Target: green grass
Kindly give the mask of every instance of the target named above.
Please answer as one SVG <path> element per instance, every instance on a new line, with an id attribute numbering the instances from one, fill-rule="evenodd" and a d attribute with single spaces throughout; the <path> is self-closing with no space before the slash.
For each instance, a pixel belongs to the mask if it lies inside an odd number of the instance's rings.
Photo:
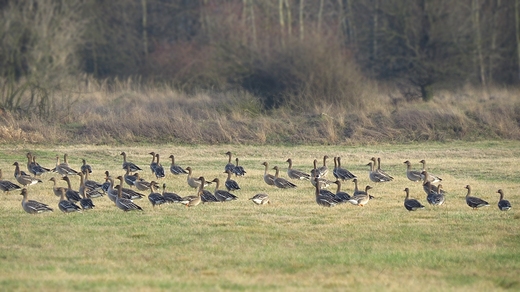
<path id="1" fill-rule="evenodd" d="M 273 290 L 303 291 L 334 290 L 388 291 L 417 290 L 434 291 L 457 290 L 467 291 L 520 290 L 517 273 L 520 269 L 520 229 L 518 207 L 519 180 L 516 166 L 520 160 L 520 142 L 494 142 L 347 146 L 186 146 L 166 145 L 130 147 L 84 146 L 66 146 L 54 148 L 0 147 L 3 154 L 0 163 L 6 179 L 15 180 L 12 176 L 14 159 L 25 164 L 25 152 L 33 151 L 41 165 L 53 167 L 55 154 L 68 153 L 70 165 L 78 169 L 84 157 L 94 168 L 93 179 L 101 181 L 105 170 L 122 175 L 120 151 L 127 151 L 128 159 L 143 167 L 142 177 L 152 180 L 148 165 L 151 151 L 159 152 L 164 167 L 169 166 L 168 155 L 174 154 L 179 165 L 192 167 L 195 175 L 225 179 L 223 168 L 227 162 L 226 151 L 231 150 L 248 172 L 245 178 L 236 178 L 243 190 L 234 192 L 241 199 L 230 203 L 201 205 L 192 208 L 171 204 L 153 209 L 147 200 L 137 201 L 146 211 L 125 213 L 113 206 L 106 197 L 95 200 L 97 209 L 75 214 L 62 214 L 57 208 L 58 201 L 51 191 L 50 173 L 43 176 L 44 183 L 29 187 L 29 197 L 55 207 L 55 213 L 32 216 L 21 210 L 19 193 L 0 194 L 0 286 L 5 290 Z M 319 207 L 315 202 L 313 189 L 309 182 L 297 182 L 299 188 L 292 190 L 279 190 L 265 185 L 262 179 L 263 160 L 286 169 L 285 159 L 292 157 L 295 169 L 310 170 L 314 158 L 321 160 L 324 154 L 341 157 L 345 167 L 358 175 L 361 185 L 372 184 L 375 198 L 364 207 L 341 205 L 334 208 Z M 410 160 L 416 169 L 420 159 L 426 159 L 429 170 L 443 178 L 443 186 L 448 192 L 446 205 L 408 213 L 402 205 L 404 187 L 410 187 L 412 196 L 426 203 L 422 187 L 406 180 L 404 160 Z M 368 182 L 368 159 L 373 156 L 381 156 L 384 169 L 396 178 L 393 182 L 382 184 Z M 478 210 L 469 209 L 464 200 L 466 183 L 472 185 L 475 194 L 489 201 L 492 206 Z M 169 190 L 182 195 L 195 194 L 182 178 L 169 174 L 165 180 Z M 508 212 L 500 212 L 496 206 L 498 188 L 502 188 L 514 207 Z M 272 205 L 256 206 L 246 199 L 259 192 L 269 193 Z M 342 188 L 350 193 L 353 184 L 345 181 Z"/>

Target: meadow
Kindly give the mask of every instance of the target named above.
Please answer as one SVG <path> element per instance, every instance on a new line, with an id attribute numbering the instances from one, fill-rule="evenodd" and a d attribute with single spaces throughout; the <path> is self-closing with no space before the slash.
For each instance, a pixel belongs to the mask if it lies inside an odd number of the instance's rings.
<path id="1" fill-rule="evenodd" d="M 342 146 L 333 145 L 321 146 L 176 145 L 172 144 L 124 146 L 80 145 L 67 146 L 1 145 L 0 165 L 5 179 L 13 180 L 14 161 L 19 161 L 25 171 L 26 153 L 30 150 L 44 167 L 54 167 L 56 155 L 68 154 L 70 165 L 78 170 L 84 158 L 94 169 L 91 179 L 103 181 L 105 169 L 114 175 L 123 175 L 121 151 L 126 151 L 129 160 L 144 168 L 140 175 L 149 180 L 153 178 L 148 166 L 151 160 L 150 151 L 160 153 L 162 166 L 169 167 L 168 155 L 174 154 L 178 165 L 192 167 L 194 176 L 226 178 L 223 170 L 227 160 L 226 151 L 231 151 L 248 173 L 235 179 L 242 189 L 234 192 L 240 199 L 231 202 L 203 204 L 190 208 L 175 204 L 153 208 L 146 198 L 135 202 L 144 208 L 143 212 L 122 212 L 106 197 L 95 199 L 96 209 L 68 215 L 60 212 L 49 179 L 57 174 L 43 174 L 41 184 L 29 186 L 29 199 L 45 202 L 55 209 L 53 213 L 31 215 L 23 212 L 19 191 L 0 195 L 0 286 L 4 291 L 89 290 L 199 291 L 204 290 L 273 291 L 401 291 L 406 290 L 437 291 L 489 291 L 520 290 L 520 223 L 519 202 L 520 179 L 517 166 L 520 162 L 520 141 L 496 141 L 464 142 L 460 141 Z M 358 176 L 360 186 L 371 185 L 374 198 L 363 208 L 346 203 L 329 209 L 315 203 L 313 186 L 307 181 L 297 181 L 297 189 L 283 190 L 264 184 L 264 161 L 282 168 L 281 176 L 286 177 L 287 158 L 292 158 L 294 168 L 310 171 L 314 159 L 322 160 L 323 155 L 342 157 L 342 165 Z M 439 207 L 428 206 L 421 185 L 406 179 L 404 160 L 410 160 L 414 169 L 420 169 L 420 159 L 425 159 L 429 171 L 443 178 L 442 184 L 447 193 L 445 204 Z M 372 156 L 382 158 L 382 168 L 396 178 L 391 182 L 378 184 L 369 181 L 367 164 Z M 195 194 L 195 190 L 188 187 L 185 176 L 168 175 L 158 182 L 165 182 L 168 190 L 183 196 Z M 473 194 L 488 201 L 491 205 L 474 211 L 465 202 L 466 184 L 472 185 Z M 423 210 L 408 212 L 403 208 L 404 187 L 410 187 L 412 197 L 427 205 Z M 260 192 L 270 194 L 271 205 L 256 206 L 247 199 Z M 514 207 L 508 212 L 499 211 L 497 205 L 499 187 Z M 353 183 L 344 181 L 342 189 L 352 194 Z M 73 186 L 79 185 L 79 178 L 72 178 Z"/>

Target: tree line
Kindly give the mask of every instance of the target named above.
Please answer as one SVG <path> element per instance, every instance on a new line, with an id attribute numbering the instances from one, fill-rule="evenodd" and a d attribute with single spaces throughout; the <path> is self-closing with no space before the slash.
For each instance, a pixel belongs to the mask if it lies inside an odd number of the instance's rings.
<path id="1" fill-rule="evenodd" d="M 406 98 L 431 99 L 434 89 L 459 87 L 468 83 L 486 88 L 493 86 L 518 85 L 520 78 L 520 0 L 313 0 L 19 0 L 0 0 L 0 76 L 2 80 L 4 102 L 9 86 L 25 82 L 37 87 L 58 86 L 63 79 L 86 74 L 101 79 L 125 78 L 138 75 L 143 82 L 162 83 L 187 91 L 201 89 L 241 89 L 251 92 L 260 98 L 266 109 L 288 104 L 298 105 L 323 101 L 355 105 L 362 103 L 359 94 L 370 80 L 392 84 L 401 89 Z"/>

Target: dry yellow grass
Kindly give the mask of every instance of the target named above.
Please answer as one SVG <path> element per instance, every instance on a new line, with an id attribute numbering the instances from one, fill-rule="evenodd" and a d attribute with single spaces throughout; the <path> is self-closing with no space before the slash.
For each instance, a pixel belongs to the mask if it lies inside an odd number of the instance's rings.
<path id="1" fill-rule="evenodd" d="M 120 151 L 127 151 L 128 159 L 142 166 L 144 178 L 153 179 L 149 170 L 150 151 L 158 152 L 165 167 L 169 165 L 167 157 L 173 153 L 179 165 L 193 167 L 195 175 L 224 179 L 223 168 L 227 162 L 226 151 L 232 151 L 247 171 L 246 177 L 236 179 L 243 189 L 234 192 L 240 200 L 222 204 L 205 204 L 192 208 L 170 205 L 153 209 L 147 200 L 136 201 L 146 210 L 142 213 L 123 213 L 112 205 L 106 197 L 95 200 L 97 209 L 79 214 L 63 214 L 57 210 L 57 199 L 52 193 L 49 173 L 43 176 L 44 183 L 29 187 L 30 197 L 56 207 L 55 213 L 32 216 L 21 210 L 19 194 L 1 195 L 0 218 L 4 225 L 0 240 L 0 284 L 8 290 L 272 290 L 297 291 L 336 290 L 397 291 L 414 289 L 419 286 L 425 291 L 454 290 L 484 291 L 506 289 L 517 290 L 520 286 L 516 276 L 520 263 L 518 198 L 520 183 L 516 170 L 520 155 L 519 142 L 487 142 L 469 143 L 444 143 L 350 146 L 263 146 L 220 145 L 208 146 L 149 145 L 116 147 L 83 145 L 54 147 L 3 147 L 0 162 L 5 178 L 12 179 L 13 160 L 25 162 L 25 153 L 29 150 L 37 154 L 41 165 L 53 166 L 55 154 L 69 153 L 69 164 L 79 169 L 83 157 L 94 167 L 93 179 L 102 180 L 104 170 L 122 175 Z M 309 182 L 297 182 L 298 189 L 280 190 L 268 186 L 262 181 L 263 160 L 286 169 L 285 159 L 292 157 L 295 169 L 310 170 L 313 159 L 320 159 L 325 155 L 342 157 L 342 164 L 358 176 L 362 186 L 371 184 L 375 198 L 365 207 L 342 205 L 332 208 L 319 207 L 314 200 L 314 191 Z M 405 186 L 411 189 L 411 195 L 426 204 L 421 185 L 406 180 L 404 160 L 410 160 L 417 169 L 419 159 L 426 159 L 428 169 L 443 178 L 443 186 L 448 191 L 446 205 L 408 213 L 402 205 Z M 382 168 L 395 177 L 394 182 L 379 184 L 369 183 L 367 163 L 371 156 L 382 157 Z M 464 201 L 466 183 L 472 185 L 475 194 L 489 201 L 490 207 L 474 211 Z M 195 192 L 187 186 L 184 176 L 178 177 L 168 174 L 164 180 L 169 190 L 185 196 Z M 500 212 L 496 206 L 498 188 L 502 188 L 514 207 L 510 212 Z M 259 192 L 269 193 L 272 205 L 256 206 L 246 199 Z M 352 183 L 344 182 L 343 189 L 351 193 Z"/>

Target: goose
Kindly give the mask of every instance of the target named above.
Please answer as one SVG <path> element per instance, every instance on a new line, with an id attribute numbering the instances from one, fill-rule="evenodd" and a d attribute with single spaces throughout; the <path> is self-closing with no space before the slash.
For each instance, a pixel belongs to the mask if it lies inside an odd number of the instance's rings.
<path id="1" fill-rule="evenodd" d="M 109 176 L 110 178 L 109 171 L 105 171 L 105 181 L 102 185 L 101 189 L 106 193 L 108 194 L 108 192 L 110 185 Z M 115 201 L 115 196 L 114 198 L 114 203 Z"/>
<path id="2" fill-rule="evenodd" d="M 223 202 L 235 200 L 239 199 L 238 198 L 238 197 L 231 193 L 225 190 L 221 190 L 219 189 L 220 181 L 218 178 L 215 178 L 211 181 L 215 182 L 215 188 L 214 195 L 218 201 Z"/>
<path id="3" fill-rule="evenodd" d="M 257 205 L 271 204 L 270 203 L 269 197 L 268 195 L 263 193 L 259 193 L 248 199 L 250 200 Z"/>
<path id="4" fill-rule="evenodd" d="M 157 156 L 155 152 L 151 152 L 148 154 L 152 155 L 152 160 L 150 164 L 150 168 L 152 172 L 152 174 L 156 175 L 156 168 L 157 168 L 159 164 L 155 161 Z"/>
<path id="5" fill-rule="evenodd" d="M 163 183 L 163 187 L 162 185 L 163 190 L 162 194 L 165 199 L 167 202 L 172 203 L 177 203 L 181 202 L 182 198 L 178 194 L 170 192 L 166 192 L 166 183 Z"/>
<path id="6" fill-rule="evenodd" d="M 233 171 L 235 167 L 235 166 L 231 161 L 232 157 L 232 153 L 229 151 L 224 154 L 228 155 L 228 162 L 225 166 L 224 172 L 228 170 L 232 172 L 233 172 Z"/>
<path id="7" fill-rule="evenodd" d="M 419 209 L 423 209 L 425 208 L 418 200 L 414 199 L 409 199 L 409 188 L 405 188 L 404 190 L 406 194 L 406 196 L 404 200 L 404 207 L 409 211 L 415 211 Z"/>
<path id="8" fill-rule="evenodd" d="M 81 178 L 79 192 L 82 198 L 81 199 L 79 203 L 83 210 L 89 209 L 93 209 L 95 206 L 93 202 L 89 193 L 87 192 L 89 189 L 85 184 L 84 178 L 84 174 L 82 173 L 81 173 Z M 98 190 L 91 190 L 89 191 L 94 191 L 98 192 Z M 64 191 L 62 191 L 63 195 Z"/>
<path id="9" fill-rule="evenodd" d="M 381 168 L 381 158 L 378 157 L 377 160 L 374 156 L 370 159 L 373 163 L 373 171 L 377 173 L 381 176 L 386 178 L 387 179 L 383 181 L 390 181 L 395 179 L 383 170 Z M 375 168 L 376 164 L 377 161 L 377 169 Z"/>
<path id="10" fill-rule="evenodd" d="M 201 199 L 202 203 L 209 203 L 216 202 L 220 202 L 213 193 L 203 188 L 201 196 Z"/>
<path id="11" fill-rule="evenodd" d="M 323 160 L 323 165 L 320 167 L 316 168 L 316 167 L 311 170 L 311 181 L 316 181 L 312 178 L 314 177 L 316 177 L 320 178 L 325 176 L 328 172 L 328 168 L 326 164 L 326 159 L 327 161 L 328 157 L 327 155 L 324 155 Z"/>
<path id="12" fill-rule="evenodd" d="M 53 182 L 53 192 L 55 196 L 60 197 L 62 192 L 62 188 L 65 192 L 69 189 L 66 188 L 57 186 L 57 182 L 55 177 L 52 177 L 48 180 Z"/>
<path id="13" fill-rule="evenodd" d="M 154 171 L 154 175 L 155 175 L 157 179 L 164 178 L 165 176 L 164 168 L 163 167 L 160 163 L 160 157 L 158 153 L 154 155 L 155 156 L 157 160 L 156 162 L 156 166 Z"/>
<path id="14" fill-rule="evenodd" d="M 242 166 L 239 166 L 239 160 L 240 159 L 236 158 L 236 163 L 234 168 L 233 169 L 233 173 L 237 176 L 243 176 L 247 173 L 246 172 Z"/>
<path id="15" fill-rule="evenodd" d="M 28 152 L 26 155 L 27 159 L 28 157 L 27 167 L 28 171 L 34 175 L 37 176 L 41 175 L 46 172 L 48 172 L 51 170 L 50 169 L 43 167 L 37 163 L 35 159 L 36 159 L 35 156 L 33 156 L 31 152 Z"/>
<path id="16" fill-rule="evenodd" d="M 139 178 L 139 174 L 137 171 L 136 173 L 132 175 L 130 172 L 130 166 L 127 165 L 125 174 L 123 175 L 125 183 L 131 187 L 135 186 L 135 184 L 136 180 Z"/>
<path id="17" fill-rule="evenodd" d="M 134 176 L 136 178 L 134 182 L 134 186 L 140 191 L 143 191 L 150 190 L 151 183 L 140 177 L 139 173 L 135 173 Z"/>
<path id="18" fill-rule="evenodd" d="M 123 156 L 123 160 L 122 167 L 125 171 L 126 170 L 128 166 L 130 169 L 130 171 L 134 172 L 142 170 L 142 169 L 135 164 L 131 162 L 127 161 L 127 154 L 124 152 L 122 152 L 119 154 Z"/>
<path id="19" fill-rule="evenodd" d="M 64 189 L 61 189 L 60 200 L 58 204 L 59 209 L 63 212 L 66 213 L 77 212 L 81 211 L 81 208 L 73 202 L 69 200 L 66 199 L 65 196 L 66 195 Z"/>
<path id="20" fill-rule="evenodd" d="M 197 188 L 200 186 L 201 182 L 201 181 L 197 180 L 199 179 L 192 176 L 192 168 L 188 166 L 186 169 L 186 170 L 188 173 L 187 178 L 187 182 L 189 186 L 193 188 Z M 208 181 L 207 183 L 206 181 L 204 186 L 206 186 L 208 185 Z"/>
<path id="21" fill-rule="evenodd" d="M 369 172 L 369 176 L 370 180 L 377 183 L 378 182 L 385 182 L 392 181 L 393 179 L 393 177 L 389 176 L 382 172 L 378 172 L 375 168 L 375 165 L 372 163 L 374 162 L 370 162 L 366 165 L 370 168 Z"/>
<path id="22" fill-rule="evenodd" d="M 11 182 L 7 180 L 2 180 L 2 171 L 0 168 L 0 190 L 2 190 L 5 194 L 5 192 L 9 193 L 11 191 L 20 189 L 22 188 L 18 185 Z"/>
<path id="23" fill-rule="evenodd" d="M 27 200 L 27 189 L 23 188 L 21 191 L 20 195 L 24 196 L 21 203 L 24 210 L 26 212 L 30 214 L 35 214 L 47 212 L 53 212 L 53 209 L 51 208 L 46 204 L 37 201 L 31 200 Z"/>
<path id="24" fill-rule="evenodd" d="M 78 191 L 74 191 L 71 187 L 71 185 L 70 178 L 67 176 L 62 177 L 62 180 L 65 180 L 67 183 L 68 188 L 65 191 L 64 189 L 64 194 L 68 200 L 75 203 L 80 201 L 81 199 L 81 198 Z"/>
<path id="25" fill-rule="evenodd" d="M 366 194 L 364 190 L 359 190 L 358 186 L 358 182 L 357 178 L 352 180 L 354 181 L 353 182 L 355 186 L 354 189 L 353 196 L 360 194 Z"/>
<path id="26" fill-rule="evenodd" d="M 128 188 L 124 188 L 121 183 L 121 185 L 119 185 L 112 188 L 114 188 L 118 190 L 121 189 L 122 193 L 122 197 L 127 199 L 136 200 L 144 198 L 145 196 L 144 194 L 140 193 Z M 123 179 L 124 181 L 124 178 Z"/>
<path id="27" fill-rule="evenodd" d="M 368 203 L 371 198 L 369 194 L 368 195 L 368 190 L 372 189 L 372 187 L 368 185 L 365 188 L 365 194 L 360 194 L 350 197 L 352 198 L 348 201 L 352 204 L 357 205 L 362 207 Z"/>
<path id="28" fill-rule="evenodd" d="M 240 189 L 240 187 L 236 181 L 231 179 L 231 176 L 232 172 L 228 170 L 224 173 L 227 173 L 227 178 L 225 182 L 226 189 L 229 191 L 235 191 Z"/>
<path id="29" fill-rule="evenodd" d="M 349 170 L 346 169 L 341 167 L 341 157 L 334 157 L 334 162 L 335 166 L 333 170 L 333 174 L 336 179 L 345 180 L 353 179 L 356 178 L 356 175 L 352 174 Z"/>
<path id="30" fill-rule="evenodd" d="M 444 192 L 442 189 L 442 185 L 440 183 L 437 187 L 437 192 L 430 192 L 431 196 L 428 197 L 428 201 L 431 205 L 438 206 L 442 205 L 444 203 L 445 199 Z"/>
<path id="31" fill-rule="evenodd" d="M 179 202 L 187 207 L 193 207 L 198 205 L 201 201 L 201 194 L 202 194 L 205 183 L 205 178 L 201 176 L 197 179 L 202 183 L 200 183 L 198 188 L 197 195 L 192 195 L 181 198 L 183 199 Z"/>
<path id="32" fill-rule="evenodd" d="M 63 176 L 72 175 L 76 175 L 79 173 L 78 172 L 70 167 L 69 166 L 65 161 L 62 163 L 60 163 L 60 159 L 58 154 L 56 157 L 56 166 L 54 169 L 56 172 Z M 66 158 L 68 154 L 64 154 L 64 158 Z"/>
<path id="33" fill-rule="evenodd" d="M 156 192 L 155 188 L 157 185 L 158 184 L 154 181 L 151 181 L 149 185 L 150 193 L 148 196 L 148 199 L 152 205 L 153 209 L 156 205 L 159 205 L 167 203 L 167 201 L 163 196 L 161 193 Z"/>
<path id="34" fill-rule="evenodd" d="M 411 167 L 411 162 L 408 160 L 403 163 L 407 165 L 407 167 L 406 174 L 408 179 L 415 182 L 423 180 L 422 176 L 420 171 L 412 170 Z"/>
<path id="35" fill-rule="evenodd" d="M 87 185 L 86 184 L 85 177 L 85 173 L 81 172 L 79 173 L 80 177 L 80 186 L 78 192 L 79 190 L 79 192 L 81 196 L 83 192 L 88 199 L 93 198 L 102 197 L 103 195 L 102 191 L 100 187 L 96 188 L 93 188 Z"/>
<path id="36" fill-rule="evenodd" d="M 429 176 L 428 180 L 432 183 L 437 183 L 443 180 L 439 177 L 430 173 L 429 172 Z M 426 171 L 426 162 L 423 158 L 423 160 L 419 161 L 422 165 L 422 171 Z"/>
<path id="37" fill-rule="evenodd" d="M 82 159 L 82 165 L 80 169 L 80 171 L 84 173 L 89 172 L 87 173 L 92 173 L 92 169 L 90 165 L 86 163 L 86 160 L 84 159 Z"/>
<path id="38" fill-rule="evenodd" d="M 504 199 L 504 194 L 501 188 L 496 192 L 500 194 L 500 198 L 497 205 L 498 205 L 499 210 L 503 211 L 507 211 L 511 209 L 511 205 L 509 201 Z"/>
<path id="39" fill-rule="evenodd" d="M 110 176 L 109 175 L 107 170 L 106 172 L 106 179 L 109 183 L 109 187 L 108 187 L 106 192 L 109 199 L 110 199 L 115 205 L 118 194 L 119 189 L 115 189 L 114 183 L 114 179 Z"/>
<path id="40" fill-rule="evenodd" d="M 474 210 L 481 207 L 488 206 L 489 206 L 489 203 L 477 197 L 471 196 L 471 189 L 470 185 L 466 185 L 465 189 L 466 188 L 468 190 L 465 199 L 466 197 L 466 201 L 467 205 L 474 209 Z"/>
<path id="41" fill-rule="evenodd" d="M 291 182 L 281 177 L 279 177 L 279 170 L 278 166 L 274 166 L 273 169 L 275 170 L 275 174 L 274 185 L 279 188 L 285 189 L 290 188 L 296 188 L 297 186 Z"/>
<path id="42" fill-rule="evenodd" d="M 265 167 L 263 178 L 265 183 L 269 185 L 274 186 L 274 182 L 275 176 L 271 174 L 268 173 L 268 164 L 267 162 L 263 162 L 262 165 L 266 166 Z"/>
<path id="43" fill-rule="evenodd" d="M 320 180 L 320 189 L 324 189 L 329 187 L 333 182 L 324 178 L 317 176 L 319 175 L 319 171 L 317 169 L 317 161 L 318 160 L 314 159 L 313 164 L 314 167 L 312 171 L 311 169 L 311 177 L 310 181 L 315 188 L 316 186 L 316 180 L 317 178 L 319 182 Z"/>
<path id="44" fill-rule="evenodd" d="M 438 187 L 434 185 L 433 184 L 432 180 L 430 177 L 429 173 L 427 171 L 423 171 L 421 172 L 421 176 L 423 179 L 423 187 L 424 191 L 428 194 L 432 191 L 435 193 L 439 193 Z M 444 193 L 442 190 L 440 191 Z"/>
<path id="45" fill-rule="evenodd" d="M 122 187 L 124 178 L 121 175 L 116 178 L 120 180 L 120 182 L 117 194 L 118 194 L 115 201 L 116 206 L 120 209 L 126 212 L 128 211 L 132 211 L 136 210 L 143 211 L 143 210 L 140 206 L 136 204 L 130 199 L 124 198 L 123 195 L 123 189 Z"/>
<path id="46" fill-rule="evenodd" d="M 15 170 L 15 177 L 18 182 L 22 185 L 26 187 L 30 185 L 33 185 L 38 183 L 42 183 L 42 180 L 24 173 L 21 173 L 20 169 L 19 164 L 18 162 L 14 162 Z"/>
<path id="47" fill-rule="evenodd" d="M 337 205 L 339 203 L 332 197 L 327 195 L 323 195 L 320 191 L 321 182 L 320 181 L 317 176 L 316 178 L 315 176 L 315 199 L 317 204 L 324 207 L 333 207 Z"/>
<path id="48" fill-rule="evenodd" d="M 287 173 L 289 178 L 293 179 L 302 180 L 310 180 L 310 174 L 304 172 L 296 169 L 293 169 L 292 164 L 292 160 L 293 159 L 289 158 L 285 161 L 289 164 L 288 166 Z"/>
<path id="49" fill-rule="evenodd" d="M 183 174 L 187 174 L 186 170 L 179 166 L 175 164 L 175 159 L 174 155 L 170 155 L 169 157 L 172 161 L 170 167 L 170 172 L 175 175 Z"/>
<path id="50" fill-rule="evenodd" d="M 83 172 L 85 180 L 84 182 L 86 187 L 87 187 L 94 190 L 102 190 L 103 185 L 93 180 L 90 180 L 89 177 L 89 172 Z M 91 197 L 95 197 L 93 196 L 91 194 Z M 102 194 L 101 195 L 102 197 Z"/>
<path id="51" fill-rule="evenodd" d="M 341 191 L 342 184 L 341 180 L 338 179 L 333 183 L 337 184 L 337 188 L 335 196 L 338 199 L 342 201 L 340 202 L 345 202 L 349 200 L 351 197 L 348 193 Z"/>

